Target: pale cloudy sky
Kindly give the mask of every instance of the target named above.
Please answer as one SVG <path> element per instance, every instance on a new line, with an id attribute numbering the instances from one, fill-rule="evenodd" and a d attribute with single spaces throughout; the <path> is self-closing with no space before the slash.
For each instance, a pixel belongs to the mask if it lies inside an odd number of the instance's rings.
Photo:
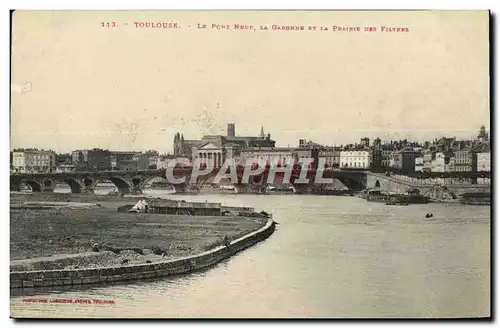
<path id="1" fill-rule="evenodd" d="M 262 124 L 279 146 L 296 145 L 300 137 L 325 144 L 353 143 L 364 137 L 425 139 L 448 135 L 471 137 L 483 123 L 489 128 L 489 30 L 488 12 L 371 12 L 321 11 L 307 12 L 146 12 L 19 12 L 13 14 L 11 135 L 12 147 L 50 148 L 59 151 L 96 147 L 118 150 L 171 150 L 173 137 L 177 131 L 184 133 L 185 139 L 198 139 L 204 134 L 226 133 L 226 122 L 235 122 L 238 135 L 257 135 Z M 374 32 L 331 32 L 331 26 L 389 26 L 410 28 L 408 33 Z M 182 25 L 180 29 L 137 29 L 133 22 L 175 21 Z M 256 31 L 214 30 L 209 27 L 213 24 L 247 24 L 256 26 Z M 271 31 L 273 25 L 317 25 L 317 31 Z M 103 28 L 100 23 L 115 21 L 119 26 L 114 28 Z M 31 82 L 29 90 L 22 93 L 19 86 Z M 209 28 L 204 30 L 195 29 L 198 23 L 207 24 Z M 259 31 L 261 25 L 268 25 L 269 31 Z M 320 26 L 327 26 L 330 31 L 319 31 Z"/>

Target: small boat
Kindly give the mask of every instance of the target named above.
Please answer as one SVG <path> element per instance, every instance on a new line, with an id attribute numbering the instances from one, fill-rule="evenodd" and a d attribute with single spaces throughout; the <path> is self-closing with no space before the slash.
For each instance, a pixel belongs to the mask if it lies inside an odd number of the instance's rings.
<path id="1" fill-rule="evenodd" d="M 425 217 L 428 218 L 432 218 L 433 216 L 432 212 L 430 215 L 428 212 L 428 215 L 427 213 Z"/>
<path id="2" fill-rule="evenodd" d="M 400 202 L 388 201 L 390 202 L 386 202 L 385 205 L 392 205 L 407 206 L 410 204 L 406 202 Z"/>

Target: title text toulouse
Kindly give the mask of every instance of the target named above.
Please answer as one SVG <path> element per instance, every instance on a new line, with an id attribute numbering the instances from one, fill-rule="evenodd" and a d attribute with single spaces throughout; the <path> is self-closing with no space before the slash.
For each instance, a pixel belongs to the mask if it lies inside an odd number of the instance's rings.
<path id="1" fill-rule="evenodd" d="M 230 24 L 216 23 L 208 24 L 198 23 L 196 27 L 198 29 L 227 30 L 268 31 L 266 30 L 279 31 L 322 31 L 345 32 L 409 32 L 409 27 L 389 26 L 352 26 L 330 25 L 280 25 L 276 24 L 268 25 L 262 25 L 258 26 L 249 24 Z M 159 21 L 136 21 L 132 24 L 137 28 L 151 28 L 176 29 L 181 28 L 181 24 L 177 22 L 173 22 L 167 21 L 163 22 Z M 113 23 L 107 23 L 103 22 L 101 26 L 106 27 L 116 26 L 119 24 Z"/>

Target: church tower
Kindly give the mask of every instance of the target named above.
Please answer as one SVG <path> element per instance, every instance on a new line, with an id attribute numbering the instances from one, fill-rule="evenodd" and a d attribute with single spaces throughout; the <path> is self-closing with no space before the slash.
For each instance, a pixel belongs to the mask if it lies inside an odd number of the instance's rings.
<path id="1" fill-rule="evenodd" d="M 179 156 L 183 156 L 185 152 L 184 145 L 184 137 L 182 133 L 181 136 L 180 143 Z"/>
<path id="2" fill-rule="evenodd" d="M 227 133 L 227 137 L 234 138 L 235 136 L 235 124 L 233 123 L 228 123 Z"/>
<path id="3" fill-rule="evenodd" d="M 486 133 L 486 129 L 484 125 L 482 125 L 479 132 L 478 139 L 479 141 L 484 142 L 488 141 L 488 134 Z"/>
<path id="4" fill-rule="evenodd" d="M 174 137 L 174 143 L 173 148 L 174 156 L 178 156 L 179 154 L 180 140 L 180 136 L 179 132 L 177 132 Z"/>

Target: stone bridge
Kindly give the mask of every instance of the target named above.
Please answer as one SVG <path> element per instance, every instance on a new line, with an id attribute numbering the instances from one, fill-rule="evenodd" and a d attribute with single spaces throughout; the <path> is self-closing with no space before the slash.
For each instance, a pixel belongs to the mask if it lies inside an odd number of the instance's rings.
<path id="1" fill-rule="evenodd" d="M 34 192 L 52 192 L 58 183 L 64 183 L 68 185 L 73 193 L 93 192 L 99 182 L 109 181 L 115 185 L 120 193 L 126 194 L 133 193 L 137 194 L 153 182 L 160 181 L 172 186 L 178 194 L 187 190 L 198 190 L 205 184 L 212 184 L 219 170 L 215 169 L 209 173 L 198 177 L 195 183 L 190 183 L 192 168 L 176 168 L 172 174 L 176 178 L 186 177 L 185 183 L 174 184 L 167 181 L 165 170 L 129 171 L 80 172 L 35 174 L 13 174 L 10 178 L 10 190 L 19 190 L 22 184 L 29 185 Z M 323 178 L 331 178 L 339 180 L 342 184 L 351 190 L 358 191 L 366 189 L 366 171 L 330 171 L 326 170 L 321 173 Z M 268 184 L 269 167 L 263 173 L 250 177 L 249 183 L 242 185 L 243 169 L 238 167 L 237 171 L 238 183 L 234 186 L 241 192 L 265 188 Z M 325 185 L 314 183 L 317 170 L 309 170 L 306 176 L 310 183 L 296 183 L 301 171 L 293 170 L 289 181 L 297 193 L 303 193 L 312 188 L 321 188 Z M 282 183 L 283 173 L 277 173 L 271 185 Z"/>
<path id="2" fill-rule="evenodd" d="M 214 179 L 218 172 L 217 168 L 209 173 L 198 177 L 195 183 L 190 183 L 192 168 L 175 168 L 173 174 L 174 178 L 186 177 L 186 181 L 178 185 L 167 182 L 165 170 L 126 171 L 80 172 L 36 174 L 13 174 L 10 178 L 10 190 L 19 190 L 22 183 L 28 185 L 35 192 L 52 192 L 58 183 L 64 183 L 68 185 L 73 193 L 93 192 L 99 182 L 109 181 L 115 185 L 121 194 L 134 193 L 138 194 L 153 182 L 160 181 L 171 186 L 178 194 L 188 190 L 196 191 L 206 184 L 215 184 Z M 490 192 L 491 185 L 471 184 L 442 185 L 432 184 L 416 183 L 399 179 L 394 177 L 367 171 L 341 170 L 333 170 L 317 171 L 312 169 L 308 171 L 306 176 L 310 183 L 297 183 L 301 170 L 293 169 L 290 179 L 290 184 L 296 193 L 306 193 L 311 190 L 325 188 L 325 184 L 314 184 L 316 173 L 322 173 L 322 178 L 329 178 L 338 180 L 346 187 L 353 191 L 360 191 L 366 188 L 377 188 L 398 193 L 404 193 L 410 188 L 417 188 L 423 194 L 436 199 L 458 198 L 462 193 L 473 192 Z M 263 173 L 250 177 L 249 183 L 242 185 L 243 168 L 238 167 L 237 172 L 238 183 L 234 184 L 236 192 L 246 192 L 263 191 L 268 184 L 269 167 Z M 283 185 L 283 173 L 277 173 L 270 185 L 278 186 Z M 228 179 L 222 179 L 218 184 L 226 184 L 231 183 Z"/>
<path id="3" fill-rule="evenodd" d="M 404 193 L 409 189 L 418 189 L 422 195 L 428 196 L 432 199 L 440 200 L 453 199 L 459 198 L 462 194 L 472 192 L 490 192 L 491 188 L 491 184 L 440 184 L 418 183 L 407 181 L 383 174 L 369 172 L 367 173 L 366 188 L 378 188 L 382 190 L 398 193 Z"/>
<path id="4" fill-rule="evenodd" d="M 37 192 L 41 191 L 46 192 L 53 191 L 57 184 L 64 183 L 68 185 L 73 193 L 93 192 L 97 184 L 101 182 L 110 182 L 114 184 L 120 193 L 128 194 L 129 193 L 140 193 L 145 186 L 155 181 L 160 181 L 165 180 L 165 174 L 158 170 L 153 170 L 149 171 L 139 171 L 135 172 L 115 171 L 93 172 L 48 173 L 46 174 L 16 174 L 10 176 L 11 190 L 18 190 L 23 183 L 31 187 L 32 191 Z M 176 185 L 177 188 L 181 189 L 185 188 L 185 185 Z"/>

